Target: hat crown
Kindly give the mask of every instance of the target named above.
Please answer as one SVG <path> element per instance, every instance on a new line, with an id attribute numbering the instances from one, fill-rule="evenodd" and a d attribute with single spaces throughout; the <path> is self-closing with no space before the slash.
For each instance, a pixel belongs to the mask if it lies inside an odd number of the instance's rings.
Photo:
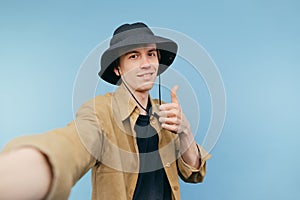
<path id="1" fill-rule="evenodd" d="M 119 42 L 120 42 L 130 36 L 135 35 L 143 34 L 146 35 L 154 35 L 154 34 L 148 26 L 143 23 L 139 22 L 131 24 L 124 24 L 119 27 L 114 31 L 112 39 L 110 41 L 110 46 L 111 46 Z"/>

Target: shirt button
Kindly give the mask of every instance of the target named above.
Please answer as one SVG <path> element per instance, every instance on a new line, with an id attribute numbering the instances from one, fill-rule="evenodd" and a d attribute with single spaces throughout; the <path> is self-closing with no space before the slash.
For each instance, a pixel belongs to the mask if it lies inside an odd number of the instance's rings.
<path id="1" fill-rule="evenodd" d="M 170 167 L 170 163 L 166 163 L 165 167 L 166 165 L 166 167 Z"/>

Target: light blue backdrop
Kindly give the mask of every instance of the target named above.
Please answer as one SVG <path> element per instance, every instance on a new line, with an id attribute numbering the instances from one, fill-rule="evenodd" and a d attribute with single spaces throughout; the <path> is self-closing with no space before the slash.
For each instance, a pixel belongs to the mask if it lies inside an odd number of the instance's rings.
<path id="1" fill-rule="evenodd" d="M 45 132 L 50 129 L 64 126 L 73 119 L 72 102 L 73 83 L 80 66 L 91 50 L 102 41 L 110 37 L 116 27 L 125 22 L 143 21 L 151 26 L 170 28 L 186 34 L 194 39 L 206 49 L 218 67 L 223 79 L 227 95 L 227 117 L 221 137 L 212 152 L 213 157 L 208 163 L 207 176 L 204 183 L 195 185 L 182 183 L 182 199 L 189 199 L 229 200 L 272 199 L 300 199 L 300 163 L 299 158 L 300 134 L 300 93 L 300 63 L 299 59 L 300 55 L 300 4 L 297 0 L 276 1 L 240 1 L 236 0 L 220 1 L 175 1 L 87 1 L 54 1 L 46 3 L 42 1 L 2 1 L 0 3 L 0 93 L 0 149 L 12 138 L 20 135 Z M 90 174 L 88 174 L 73 187 L 70 200 L 90 199 Z"/>

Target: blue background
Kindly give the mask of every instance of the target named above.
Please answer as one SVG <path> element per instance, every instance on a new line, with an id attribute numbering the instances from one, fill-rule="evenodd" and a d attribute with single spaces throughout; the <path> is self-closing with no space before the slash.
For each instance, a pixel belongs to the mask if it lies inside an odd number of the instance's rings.
<path id="1" fill-rule="evenodd" d="M 113 30 L 119 25 L 125 22 L 143 21 L 152 26 L 174 29 L 193 38 L 206 49 L 218 67 L 226 88 L 227 100 L 227 114 L 225 124 L 220 138 L 212 152 L 213 157 L 208 163 L 207 177 L 203 183 L 195 185 L 182 183 L 182 199 L 208 199 L 212 200 L 225 199 L 300 199 L 300 171 L 299 151 L 300 139 L 300 108 L 299 104 L 300 98 L 300 63 L 299 59 L 300 55 L 300 2 L 295 0 L 251 1 L 230 0 L 226 1 L 194 1 L 190 0 L 180 1 L 105 1 L 25 1 L 2 1 L 0 3 L 0 89 L 1 93 L 0 104 L 0 149 L 12 138 L 21 135 L 44 132 L 50 129 L 64 126 L 73 119 L 72 102 L 73 85 L 80 65 L 92 49 L 101 42 L 111 36 Z M 90 175 L 89 173 L 72 188 L 70 200 L 90 199 Z"/>

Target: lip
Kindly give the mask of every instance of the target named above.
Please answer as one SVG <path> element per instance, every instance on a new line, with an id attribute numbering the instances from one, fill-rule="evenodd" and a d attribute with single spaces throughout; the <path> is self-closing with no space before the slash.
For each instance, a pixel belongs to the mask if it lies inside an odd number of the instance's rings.
<path id="1" fill-rule="evenodd" d="M 147 72 L 139 74 L 137 74 L 137 76 L 142 78 L 143 77 L 147 76 L 151 76 L 155 73 L 151 71 L 152 72 Z"/>

